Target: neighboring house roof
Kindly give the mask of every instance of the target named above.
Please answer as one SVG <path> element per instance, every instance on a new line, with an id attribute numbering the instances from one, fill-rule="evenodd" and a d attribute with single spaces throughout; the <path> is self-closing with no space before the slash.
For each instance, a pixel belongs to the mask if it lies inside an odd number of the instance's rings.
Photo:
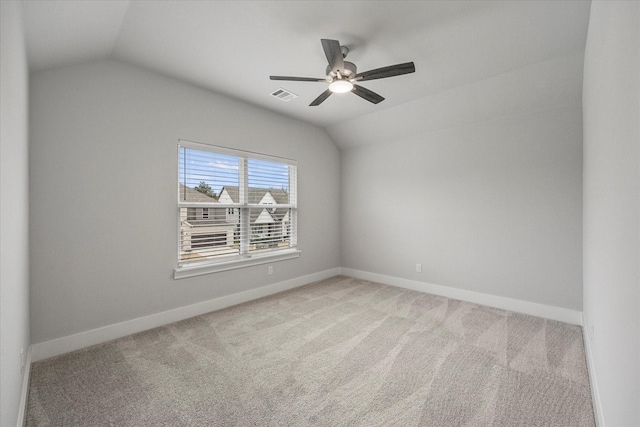
<path id="1" fill-rule="evenodd" d="M 192 202 L 217 203 L 217 200 L 205 194 L 200 192 L 193 188 L 190 188 L 182 184 L 179 184 L 179 198 L 181 201 Z"/>
<path id="2" fill-rule="evenodd" d="M 289 204 L 289 199 L 287 192 L 281 189 L 265 188 L 249 187 L 249 204 L 259 204 L 268 193 L 277 204 Z M 250 216 L 250 223 L 254 224 L 262 216 L 266 213 L 272 218 L 273 222 L 281 222 L 290 210 L 287 208 L 270 208 L 268 204 L 263 204 L 264 208 L 260 209 L 252 208 Z M 231 199 L 233 203 L 239 203 L 239 186 L 224 186 L 220 192 L 220 198 L 225 199 L 224 194 L 228 195 Z"/>
<path id="3" fill-rule="evenodd" d="M 266 207 L 260 209 L 251 209 L 251 213 L 250 218 L 251 223 L 256 223 L 256 221 L 261 215 L 264 219 L 264 214 L 269 215 L 274 222 L 282 222 L 285 217 L 289 211 L 289 208 L 283 208 L 273 209 Z"/>
<path id="4" fill-rule="evenodd" d="M 248 204 L 258 204 L 269 192 L 277 204 L 289 204 L 289 198 L 287 192 L 281 189 L 265 188 L 249 187 L 248 192 Z M 225 190 L 234 203 L 239 203 L 239 186 L 224 186 L 221 190 L 221 194 Z"/>
<path id="5" fill-rule="evenodd" d="M 283 220 L 286 215 L 289 211 L 289 209 L 287 208 L 278 208 L 280 209 L 276 209 L 274 213 L 271 213 L 272 217 L 274 217 L 275 220 L 279 222 Z"/>
<path id="6" fill-rule="evenodd" d="M 224 193 L 226 192 L 231 199 L 233 203 L 238 203 L 239 197 L 239 187 L 235 186 L 223 186 L 220 192 L 220 197 L 222 198 Z"/>
<path id="7" fill-rule="evenodd" d="M 281 189 L 269 189 L 265 191 L 269 192 L 276 202 L 278 204 L 288 204 L 289 202 L 289 197 L 288 193 Z M 250 194 L 253 188 L 249 188 Z M 263 189 L 254 189 L 256 190 L 263 191 Z M 262 197 L 264 197 L 265 193 L 264 194 L 263 192 Z"/>
<path id="8" fill-rule="evenodd" d="M 218 226 L 222 227 L 231 225 L 216 218 L 225 218 L 224 214 L 225 208 L 209 208 L 213 211 L 210 211 L 211 219 L 203 219 L 182 221 L 183 223 L 190 227 Z M 217 200 L 205 194 L 200 192 L 193 188 L 188 187 L 182 184 L 179 184 L 179 196 L 181 201 L 201 203 L 219 203 Z"/>

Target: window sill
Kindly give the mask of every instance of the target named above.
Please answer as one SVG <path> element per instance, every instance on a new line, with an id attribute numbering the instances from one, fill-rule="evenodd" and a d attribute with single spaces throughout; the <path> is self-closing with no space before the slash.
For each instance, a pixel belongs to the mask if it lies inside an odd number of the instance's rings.
<path id="1" fill-rule="evenodd" d="M 289 249 L 266 254 L 254 255 L 247 257 L 225 261 L 217 262 L 213 264 L 206 264 L 190 266 L 178 267 L 174 269 L 174 279 L 176 280 L 184 278 L 214 273 L 274 262 L 279 261 L 297 258 L 300 256 L 301 251 L 296 249 Z"/>

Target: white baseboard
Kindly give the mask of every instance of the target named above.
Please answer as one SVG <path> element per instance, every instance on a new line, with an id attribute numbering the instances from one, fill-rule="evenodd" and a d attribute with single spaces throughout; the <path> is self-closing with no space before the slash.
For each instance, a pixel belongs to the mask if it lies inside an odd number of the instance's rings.
<path id="1" fill-rule="evenodd" d="M 340 274 L 340 267 L 327 270 L 246 291 L 233 294 L 147 316 L 142 317 L 52 340 L 31 345 L 33 352 L 32 357 L 34 362 L 38 361 L 129 335 L 224 308 L 301 286 Z"/>
<path id="2" fill-rule="evenodd" d="M 27 352 L 23 374 L 23 381 L 17 421 L 17 427 L 23 427 L 26 421 L 25 418 L 27 407 L 28 399 L 28 395 L 30 376 L 30 371 L 32 360 L 32 350 L 30 346 Z"/>
<path id="3" fill-rule="evenodd" d="M 582 312 L 563 308 L 492 295 L 455 288 L 416 281 L 346 268 L 340 268 L 341 274 L 361 279 L 423 292 L 497 308 L 577 325 L 582 325 Z"/>
<path id="4" fill-rule="evenodd" d="M 588 319 L 583 313 L 583 338 L 585 349 L 592 399 L 595 419 L 597 427 L 605 427 L 604 418 L 602 413 L 602 409 L 594 363 L 593 356 L 592 342 L 588 329 L 591 324 Z"/>

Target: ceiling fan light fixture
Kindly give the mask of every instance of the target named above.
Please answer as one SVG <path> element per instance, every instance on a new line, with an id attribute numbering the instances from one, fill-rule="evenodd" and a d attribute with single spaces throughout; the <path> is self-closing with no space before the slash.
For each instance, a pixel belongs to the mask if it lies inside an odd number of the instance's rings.
<path id="1" fill-rule="evenodd" d="M 349 92 L 353 89 L 353 85 L 350 81 L 343 79 L 335 79 L 329 86 L 329 90 L 334 93 L 344 93 Z"/>

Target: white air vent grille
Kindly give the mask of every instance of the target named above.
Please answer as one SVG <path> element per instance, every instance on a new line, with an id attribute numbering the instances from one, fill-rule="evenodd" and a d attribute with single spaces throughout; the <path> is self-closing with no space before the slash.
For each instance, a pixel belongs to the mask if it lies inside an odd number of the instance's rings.
<path id="1" fill-rule="evenodd" d="M 287 102 L 298 97 L 298 95 L 286 90 L 287 89 L 280 88 L 279 89 L 271 93 L 271 95 L 283 101 Z"/>

